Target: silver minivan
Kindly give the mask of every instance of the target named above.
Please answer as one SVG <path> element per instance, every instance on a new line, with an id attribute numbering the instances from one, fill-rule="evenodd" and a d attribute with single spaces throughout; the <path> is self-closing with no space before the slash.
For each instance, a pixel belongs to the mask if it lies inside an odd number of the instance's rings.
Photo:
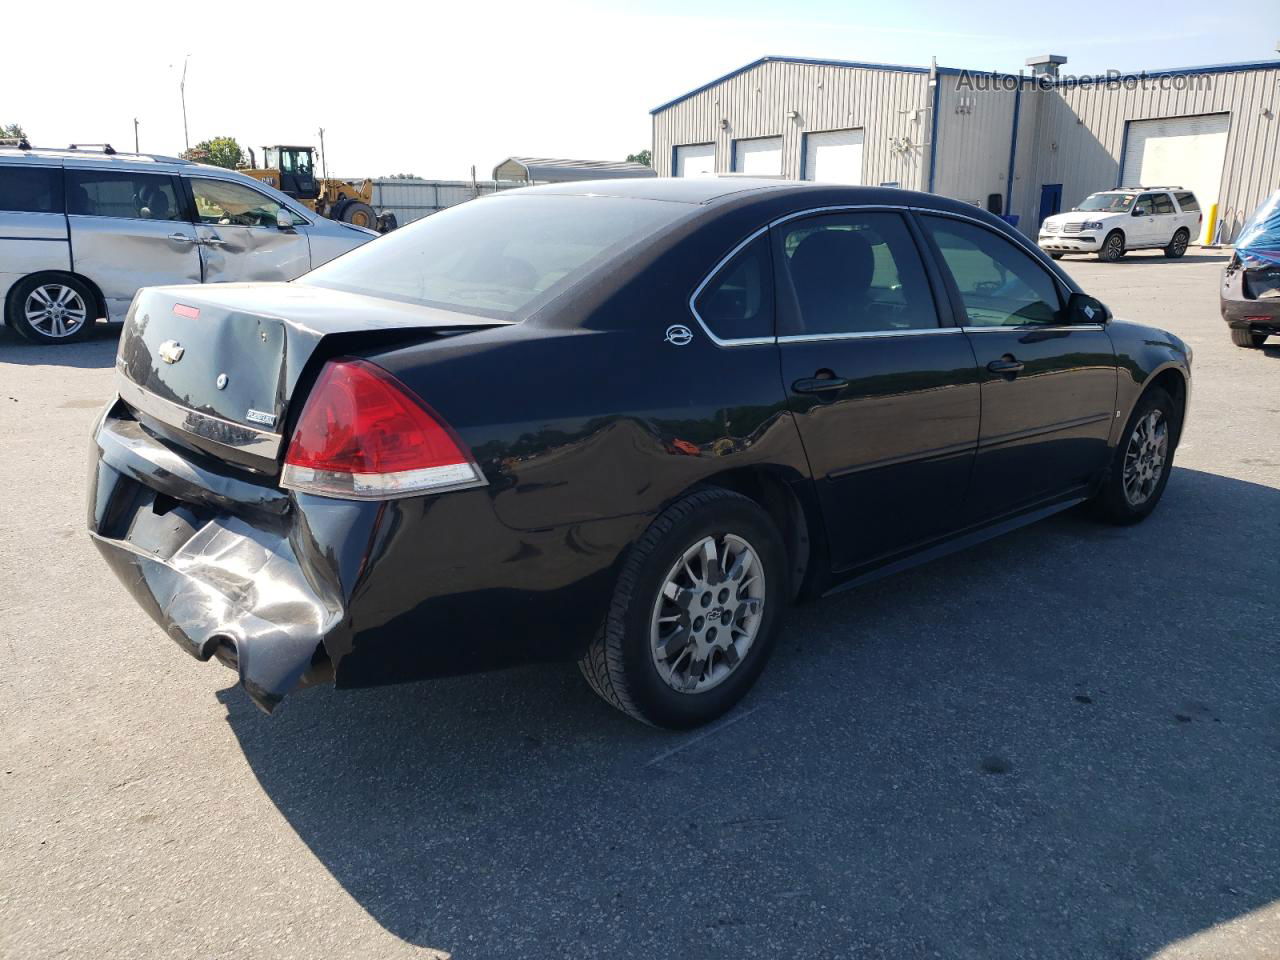
<path id="1" fill-rule="evenodd" d="M 66 343 L 87 336 L 96 318 L 122 322 L 137 289 L 150 285 L 291 279 L 379 235 L 363 228 L 319 217 L 306 207 L 261 182 L 230 170 L 159 156 L 71 148 L 64 150 L 31 149 L 23 147 L 0 147 L 0 295 L 5 323 L 30 341 Z"/>

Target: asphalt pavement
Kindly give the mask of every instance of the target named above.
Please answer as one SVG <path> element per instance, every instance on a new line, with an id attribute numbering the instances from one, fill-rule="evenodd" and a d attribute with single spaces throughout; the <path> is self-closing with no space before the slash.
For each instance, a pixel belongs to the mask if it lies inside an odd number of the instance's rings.
<path id="1" fill-rule="evenodd" d="M 1168 327 L 1195 348 L 1192 412 L 1163 503 L 1145 524 L 1120 530 L 1073 511 L 983 546 L 792 612 L 771 666 L 739 709 L 708 729 L 678 735 L 639 726 L 595 699 L 572 666 L 547 666 L 359 692 L 314 689 L 291 697 L 273 718 L 259 713 L 221 665 L 196 663 L 162 635 L 108 572 L 84 533 L 89 424 L 109 393 L 116 330 L 64 348 L 33 347 L 0 330 L 0 958 L 12 958 L 597 958 L 632 957 L 1010 960 L 1275 960 L 1280 948 L 1280 345 L 1253 352 L 1233 347 L 1216 308 L 1219 255 L 1193 249 L 1183 262 L 1138 253 L 1115 265 L 1065 260 L 1064 265 L 1119 315 Z"/>

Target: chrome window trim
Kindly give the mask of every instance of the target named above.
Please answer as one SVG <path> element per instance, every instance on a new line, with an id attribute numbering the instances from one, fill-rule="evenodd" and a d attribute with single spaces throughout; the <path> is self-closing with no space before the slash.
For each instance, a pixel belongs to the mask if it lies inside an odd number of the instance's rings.
<path id="1" fill-rule="evenodd" d="M 209 441 L 267 459 L 276 459 L 283 442 L 282 434 L 260 430 L 218 417 L 191 410 L 147 390 L 130 379 L 117 367 L 115 381 L 117 395 L 130 406 L 176 429 L 180 429 Z M 242 442 L 227 443 L 228 432 Z"/>
<path id="2" fill-rule="evenodd" d="M 907 330 L 865 331 L 835 334 L 813 334 L 723 339 L 714 334 L 695 308 L 696 299 L 723 267 L 748 245 L 761 235 L 786 222 L 815 215 L 852 211 L 894 211 L 948 217 L 973 223 L 996 235 L 1009 239 L 983 220 L 960 213 L 927 207 L 896 204 L 875 203 L 829 205 L 797 211 L 776 218 L 744 239 L 714 266 L 698 285 L 689 299 L 689 309 L 699 326 L 712 342 L 721 347 L 744 346 L 818 340 L 881 338 L 944 332 L 982 332 L 992 330 L 1063 330 L 1104 329 L 1101 325 L 1086 325 L 1043 327 L 939 327 Z M 1040 264 L 1055 282 L 1061 295 L 1067 300 L 1073 292 L 1057 272 Z M 1014 239 L 1027 253 L 1042 254 L 1041 248 L 1019 232 L 1015 231 Z"/>
<path id="3" fill-rule="evenodd" d="M 778 336 L 778 343 L 806 342 L 832 340 L 877 339 L 887 339 L 911 336 L 943 334 L 956 334 L 964 332 L 961 327 L 938 327 L 930 328 L 915 328 L 899 330 L 875 331 L 863 331 L 839 333 L 822 333 Z"/>
<path id="4" fill-rule="evenodd" d="M 966 333 L 975 334 L 998 332 L 1020 332 L 1024 333 L 1045 332 L 1104 331 L 1104 325 L 1090 323 L 1088 324 L 1066 325 L 1040 325 L 1030 324 L 1001 326 L 997 325 L 985 326 L 966 326 L 959 328 Z"/>

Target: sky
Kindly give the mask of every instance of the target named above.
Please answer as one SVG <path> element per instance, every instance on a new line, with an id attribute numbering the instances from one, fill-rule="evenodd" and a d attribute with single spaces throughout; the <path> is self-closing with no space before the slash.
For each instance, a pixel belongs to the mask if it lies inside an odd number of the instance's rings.
<path id="1" fill-rule="evenodd" d="M 935 55 L 940 65 L 1015 72 L 1035 53 L 1066 54 L 1065 72 L 1094 73 L 1280 58 L 1280 2 L 1265 0 L 1240 16 L 1221 16 L 1208 0 L 1046 3 L 977 0 L 764 2 L 749 0 L 510 3 L 500 0 L 471 5 L 312 2 L 298 7 L 224 0 L 215 4 L 73 1 L 11 4 L 5 15 L 7 37 L 46 39 L 8 44 L 0 65 L 0 123 L 21 123 L 37 146 L 106 141 L 132 151 L 136 116 L 142 151 L 175 154 L 185 146 L 179 79 L 187 61 L 186 110 L 190 143 L 226 134 L 254 148 L 273 143 L 315 144 L 323 126 L 330 174 L 345 177 L 409 174 L 436 179 L 485 178 L 510 155 L 617 160 L 651 145 L 650 109 L 765 54 L 927 65 Z"/>

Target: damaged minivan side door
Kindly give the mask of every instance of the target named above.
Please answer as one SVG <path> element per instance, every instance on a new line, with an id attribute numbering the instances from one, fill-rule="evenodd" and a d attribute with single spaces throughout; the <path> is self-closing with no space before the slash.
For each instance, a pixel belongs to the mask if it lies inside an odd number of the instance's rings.
<path id="1" fill-rule="evenodd" d="M 204 176 L 184 176 L 191 190 L 204 282 L 285 281 L 294 279 L 312 269 L 306 219 L 263 193 L 241 183 Z M 293 220 L 292 226 L 282 228 L 280 215 L 282 211 Z"/>

